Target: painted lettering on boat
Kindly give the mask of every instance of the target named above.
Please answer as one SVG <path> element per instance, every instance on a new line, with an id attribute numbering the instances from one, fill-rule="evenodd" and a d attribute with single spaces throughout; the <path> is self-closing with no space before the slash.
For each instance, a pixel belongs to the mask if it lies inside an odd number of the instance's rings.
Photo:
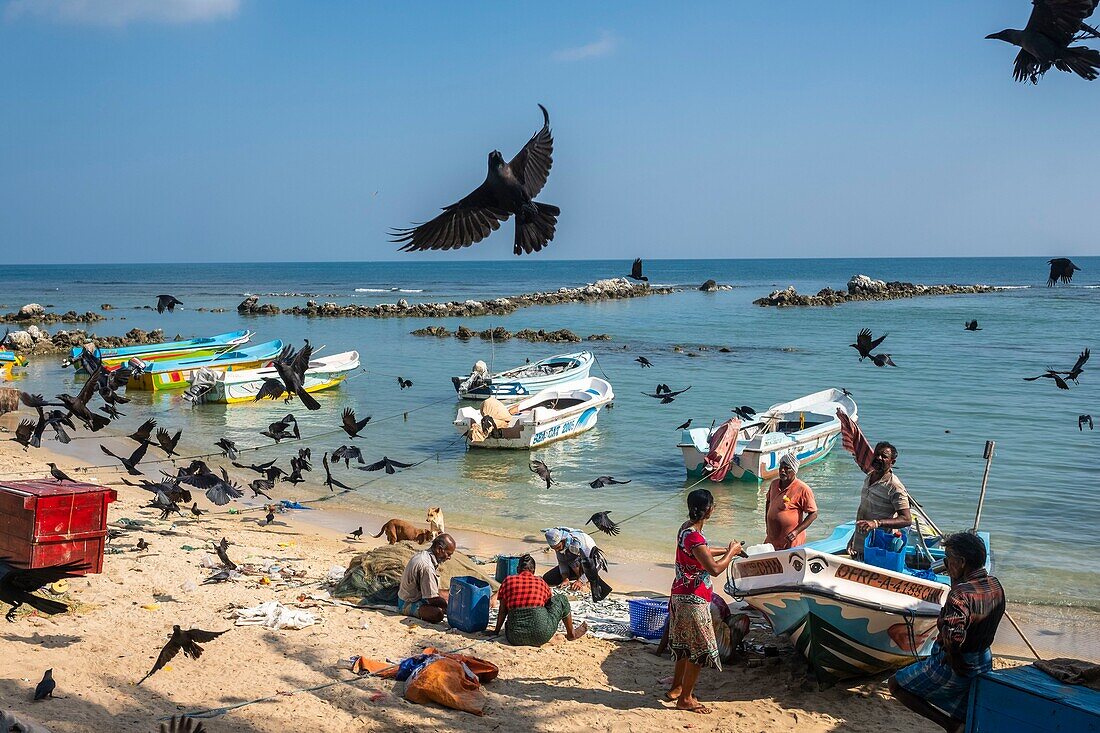
<path id="1" fill-rule="evenodd" d="M 765 575 L 779 574 L 783 572 L 782 566 L 778 559 L 774 558 L 766 558 L 762 559 L 745 562 L 740 562 L 736 565 L 739 574 L 743 577 L 753 577 Z"/>
<path id="2" fill-rule="evenodd" d="M 836 578 L 851 581 L 892 592 L 904 594 L 930 603 L 940 603 L 942 589 L 930 587 L 914 582 L 891 577 L 860 567 L 848 565 L 839 565 L 834 574 Z"/>

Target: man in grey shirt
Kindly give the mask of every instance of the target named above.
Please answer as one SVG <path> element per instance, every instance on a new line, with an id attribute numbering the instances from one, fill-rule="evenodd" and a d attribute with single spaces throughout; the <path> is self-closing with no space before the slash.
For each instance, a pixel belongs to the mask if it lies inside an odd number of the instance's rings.
<path id="1" fill-rule="evenodd" d="M 856 528 L 849 546 L 849 553 L 858 559 L 862 559 L 865 539 L 868 533 L 877 528 L 890 529 L 906 529 L 912 524 L 909 496 L 904 485 L 892 470 L 898 454 L 896 448 L 886 441 L 876 444 L 870 470 L 867 474 L 863 486 L 857 515 Z"/>
<path id="2" fill-rule="evenodd" d="M 399 613 L 434 623 L 442 623 L 447 608 L 448 592 L 440 589 L 438 566 L 452 557 L 456 547 L 454 539 L 448 534 L 441 534 L 435 538 L 428 550 L 421 551 L 414 554 L 408 563 L 403 573 L 398 592 L 397 609 Z"/>

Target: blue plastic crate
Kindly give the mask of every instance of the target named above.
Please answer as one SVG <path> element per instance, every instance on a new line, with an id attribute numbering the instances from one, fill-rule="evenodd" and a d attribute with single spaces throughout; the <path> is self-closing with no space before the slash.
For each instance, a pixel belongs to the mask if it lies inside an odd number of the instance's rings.
<path id="1" fill-rule="evenodd" d="M 453 577 L 450 584 L 447 611 L 448 622 L 451 626 L 465 632 L 474 633 L 486 630 L 489 620 L 489 603 L 492 590 L 488 582 L 469 576 Z"/>
<path id="2" fill-rule="evenodd" d="M 648 639 L 660 639 L 663 635 L 668 623 L 669 613 L 669 599 L 631 599 L 627 600 L 631 633 L 636 636 Z"/>
<path id="3" fill-rule="evenodd" d="M 899 552 L 892 549 L 897 540 L 892 530 L 874 529 L 866 537 L 864 547 L 864 563 L 896 572 L 904 572 L 906 568 L 905 560 L 907 548 L 908 534 L 907 530 L 901 530 L 901 548 Z"/>
<path id="4" fill-rule="evenodd" d="M 502 555 L 497 557 L 495 575 L 495 579 L 498 583 L 502 583 L 509 576 L 518 574 L 520 557 L 518 556 L 510 556 Z"/>

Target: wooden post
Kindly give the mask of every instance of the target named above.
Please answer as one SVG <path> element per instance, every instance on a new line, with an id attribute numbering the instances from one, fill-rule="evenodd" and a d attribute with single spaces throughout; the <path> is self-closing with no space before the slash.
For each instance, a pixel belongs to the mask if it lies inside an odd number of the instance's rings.
<path id="1" fill-rule="evenodd" d="M 995 441 L 987 441 L 985 445 L 984 457 L 986 462 L 974 523 L 972 531 L 977 532 L 980 521 L 986 493 L 988 479 L 995 446 Z"/>

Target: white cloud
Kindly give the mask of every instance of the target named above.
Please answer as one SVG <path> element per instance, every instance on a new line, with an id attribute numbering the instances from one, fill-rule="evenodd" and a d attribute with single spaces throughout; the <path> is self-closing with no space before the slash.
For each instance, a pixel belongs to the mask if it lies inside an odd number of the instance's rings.
<path id="1" fill-rule="evenodd" d="M 11 0 L 4 6 L 4 16 L 8 21 L 23 18 L 33 18 L 56 22 L 73 24 L 118 27 L 140 22 L 170 24 L 179 24 L 214 21 L 234 16 L 239 11 L 241 0 Z"/>
<path id="2" fill-rule="evenodd" d="M 619 42 L 617 37 L 609 31 L 604 31 L 596 41 L 580 46 L 561 49 L 553 53 L 554 60 L 564 62 L 576 61 L 610 55 L 617 49 Z"/>

